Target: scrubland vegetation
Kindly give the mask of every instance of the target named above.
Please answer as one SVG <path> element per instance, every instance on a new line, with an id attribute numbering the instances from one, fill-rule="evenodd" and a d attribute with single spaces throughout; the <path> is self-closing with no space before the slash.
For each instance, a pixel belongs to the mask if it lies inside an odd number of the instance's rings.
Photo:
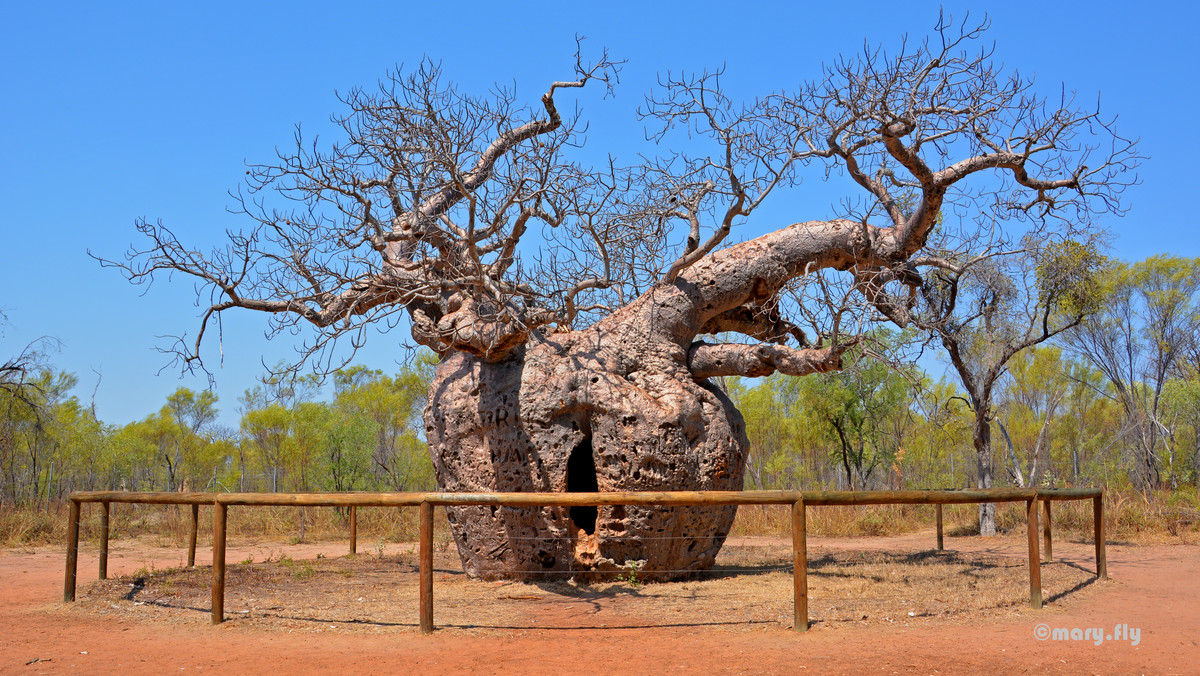
<path id="1" fill-rule="evenodd" d="M 419 421 L 436 358 L 427 351 L 394 375 L 360 366 L 336 372 L 325 389 L 312 378 L 265 376 L 235 404 L 241 419 L 237 430 L 217 425 L 220 403 L 212 393 L 180 388 L 157 411 L 126 425 L 105 424 L 76 390 L 77 378 L 53 367 L 53 345 L 44 341 L 28 347 L 4 365 L 0 394 L 0 538 L 6 546 L 61 540 L 65 523 L 64 500 L 73 490 L 200 491 L 432 490 L 437 487 Z M 1023 350 L 1011 360 L 995 395 L 993 460 L 999 486 L 1104 486 L 1108 491 L 1110 531 L 1114 538 L 1190 537 L 1200 521 L 1200 304 L 1200 260 L 1161 256 L 1130 265 L 1113 265 L 1105 304 L 1080 327 L 1055 342 Z M 723 379 L 742 412 L 751 442 L 745 485 L 747 489 L 865 489 L 964 488 L 977 485 L 977 457 L 971 441 L 973 413 L 953 376 L 933 377 L 915 364 L 880 358 L 912 352 L 920 338 L 906 333 L 879 333 L 869 340 L 844 371 L 797 378 Z M 885 506 L 818 510 L 809 524 L 814 535 L 886 535 L 930 527 L 933 507 Z M 333 510 L 247 510 L 230 524 L 236 532 L 304 538 L 341 537 L 345 516 Z M 169 539 L 182 539 L 186 514 L 172 509 L 123 507 L 114 513 L 115 536 L 150 532 Z M 396 510 L 363 510 L 358 531 L 367 538 L 406 539 L 415 535 L 415 516 Z M 786 534 L 786 514 L 768 509 L 743 508 L 733 534 Z M 1056 528 L 1085 532 L 1091 525 L 1084 506 L 1067 504 L 1055 512 Z M 950 532 L 971 533 L 979 517 L 971 506 L 947 511 Z M 999 508 L 998 530 L 1023 527 L 1019 510 Z"/>

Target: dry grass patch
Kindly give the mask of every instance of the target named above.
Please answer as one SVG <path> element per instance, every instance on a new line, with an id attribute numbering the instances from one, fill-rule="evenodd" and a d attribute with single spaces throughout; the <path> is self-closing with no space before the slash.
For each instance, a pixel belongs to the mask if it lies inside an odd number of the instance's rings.
<path id="1" fill-rule="evenodd" d="M 532 583 L 474 581 L 463 575 L 452 547 L 435 553 L 435 622 L 442 629 L 486 633 L 552 629 L 688 626 L 721 627 L 739 631 L 792 626 L 791 549 L 775 539 L 726 546 L 715 569 L 685 582 L 645 583 L 634 572 L 617 581 L 581 585 L 565 578 Z M 1028 604 L 1028 572 L 1024 559 L 974 553 L 853 551 L 813 548 L 809 560 L 810 615 L 818 627 L 900 623 L 969 622 L 1020 612 Z M 265 561 L 229 562 L 225 609 L 228 627 L 272 631 L 415 631 L 417 626 L 418 581 L 416 553 L 411 547 L 399 554 L 294 560 L 280 553 Z M 209 622 L 211 570 L 143 570 L 131 576 L 92 584 L 78 609 L 130 619 L 203 625 Z M 1091 584 L 1092 573 L 1063 562 L 1041 567 L 1045 598 L 1065 598 Z"/>

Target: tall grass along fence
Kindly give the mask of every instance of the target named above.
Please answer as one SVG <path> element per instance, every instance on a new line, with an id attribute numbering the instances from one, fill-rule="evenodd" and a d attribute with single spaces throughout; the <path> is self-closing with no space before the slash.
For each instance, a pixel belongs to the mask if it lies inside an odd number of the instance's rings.
<path id="1" fill-rule="evenodd" d="M 75 601 L 81 504 L 100 503 L 101 511 L 99 554 L 99 578 L 107 578 L 109 519 L 112 503 L 184 505 L 192 508 L 187 563 L 194 567 L 200 505 L 213 506 L 212 623 L 224 622 L 225 563 L 227 511 L 232 506 L 291 506 L 348 508 L 350 553 L 357 550 L 357 508 L 362 507 L 418 507 L 420 515 L 419 556 L 419 625 L 421 633 L 433 632 L 433 515 L 435 506 L 477 505 L 528 507 L 775 505 L 790 507 L 793 559 L 794 629 L 801 632 L 809 629 L 806 514 L 809 507 L 840 505 L 878 505 L 927 504 L 936 506 L 937 549 L 944 549 L 942 506 L 948 504 L 1003 502 L 1024 502 L 1027 520 L 1030 605 L 1036 609 L 1043 607 L 1040 562 L 1052 560 L 1052 502 L 1092 499 L 1097 578 L 1107 579 L 1102 488 L 1079 488 L 1071 489 L 908 490 L 901 491 L 757 491 L 562 493 L 304 493 L 282 494 L 260 493 L 174 493 L 76 492 L 71 495 L 63 602 Z M 1044 512 L 1041 537 L 1038 531 L 1039 503 Z"/>

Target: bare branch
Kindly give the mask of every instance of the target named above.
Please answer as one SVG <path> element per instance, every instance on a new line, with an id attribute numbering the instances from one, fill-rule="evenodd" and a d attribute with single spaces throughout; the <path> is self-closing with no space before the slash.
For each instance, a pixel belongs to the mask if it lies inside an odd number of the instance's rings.
<path id="1" fill-rule="evenodd" d="M 445 354 L 458 350 L 489 360 L 504 360 L 538 329 L 576 330 L 617 314 L 644 312 L 660 324 L 653 332 L 686 348 L 699 334 L 734 331 L 761 341 L 821 344 L 821 336 L 868 333 L 878 320 L 928 328 L 956 313 L 986 321 L 990 306 L 959 306 L 953 285 L 991 260 L 1022 249 L 1013 242 L 1027 235 L 1045 240 L 1085 237 L 1100 214 L 1121 213 L 1123 189 L 1136 181 L 1137 150 L 1095 106 L 1081 106 L 1065 88 L 1052 97 L 1036 90 L 1032 79 L 997 67 L 990 46 L 981 42 L 988 23 L 942 19 L 930 39 L 902 42 L 896 51 L 870 47 L 825 65 L 819 77 L 798 87 L 738 103 L 721 84 L 725 72 L 666 73 L 638 111 L 663 154 L 629 166 L 586 167 L 571 159 L 587 128 L 556 99 L 563 90 L 614 86 L 620 66 L 604 53 L 589 63 L 577 52 L 573 78 L 552 82 L 538 100 L 524 106 L 514 91 L 499 86 L 485 96 L 462 95 L 429 60 L 409 72 L 388 75 L 377 90 L 354 89 L 343 95 L 337 143 L 320 145 L 301 134 L 270 163 L 249 166 L 247 185 L 232 196 L 252 227 L 230 235 L 227 246 L 205 253 L 185 245 L 163 224 L 138 223 L 150 246 L 104 264 L 117 266 L 136 284 L 179 271 L 198 282 L 202 305 L 199 335 L 180 350 L 186 364 L 197 364 L 208 321 L 235 307 L 268 313 L 270 333 L 304 331 L 303 358 L 325 350 L 344 335 L 354 346 L 375 322 L 391 327 L 408 316 L 414 340 Z M 774 192 L 797 185 L 808 170 L 849 176 L 855 186 L 834 217 L 795 223 L 751 242 L 727 245 Z"/>

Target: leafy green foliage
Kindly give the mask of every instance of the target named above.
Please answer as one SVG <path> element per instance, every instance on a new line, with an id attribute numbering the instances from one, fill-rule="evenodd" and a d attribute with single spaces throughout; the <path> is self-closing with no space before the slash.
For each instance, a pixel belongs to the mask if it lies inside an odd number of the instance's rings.
<path id="1" fill-rule="evenodd" d="M 1193 379 L 1200 363 L 1200 259 L 1161 255 L 1130 265 L 1113 265 L 1103 306 L 1067 338 L 1071 348 L 1101 372 L 1114 401 L 1119 405 L 1122 417 L 1116 439 L 1123 471 L 1130 475 L 1139 488 L 1158 488 L 1164 480 L 1175 486 L 1181 479 L 1194 481 L 1200 462 L 1194 446 L 1180 449 L 1179 440 L 1182 435 L 1167 427 L 1168 415 L 1187 428 L 1195 428 L 1181 408 L 1167 409 L 1168 390 L 1177 390 L 1172 381 Z"/>
<path id="2" fill-rule="evenodd" d="M 861 348 L 845 355 L 845 371 L 796 378 L 775 375 L 749 391 L 738 385 L 732 393 L 745 419 L 751 444 L 747 481 L 757 488 L 797 487 L 830 482 L 840 486 L 859 488 L 902 483 L 902 470 L 895 460 L 904 456 L 903 442 L 916 420 L 911 407 L 911 379 L 917 377 L 865 356 Z M 893 344 L 899 337 L 881 332 L 873 341 L 879 344 Z"/>
<path id="3" fill-rule="evenodd" d="M 0 388 L 0 501 L 19 503 L 61 499 L 74 490 L 115 490 L 282 491 L 419 490 L 435 488 L 432 466 L 421 432 L 421 414 L 436 358 L 430 353 L 421 353 L 415 362 L 393 375 L 357 366 L 335 374 L 331 401 L 315 401 L 321 385 L 313 379 L 268 376 L 242 398 L 242 416 L 237 432 L 217 426 L 218 402 L 214 393 L 180 388 L 169 396 L 161 409 L 141 420 L 121 426 L 105 425 L 70 392 L 78 384 L 74 375 L 53 371 L 38 358 L 25 360 L 27 368 Z"/>
<path id="4" fill-rule="evenodd" d="M 421 432 L 420 417 L 437 358 L 430 352 L 421 352 L 415 361 L 394 375 L 358 366 L 334 373 L 332 402 L 308 401 L 314 388 L 301 378 L 293 381 L 265 380 L 263 387 L 249 391 L 243 398 L 242 453 L 239 457 L 240 486 L 263 486 L 264 490 L 419 490 L 435 488 L 431 462 Z"/>
<path id="5" fill-rule="evenodd" d="M 800 415 L 806 427 L 829 443 L 832 459 L 844 472 L 847 487 L 852 489 L 866 487 L 883 480 L 876 472 L 886 473 L 893 468 L 893 460 L 901 452 L 903 440 L 913 421 L 910 409 L 910 387 L 906 377 L 885 363 L 856 354 L 847 360 L 848 368 L 842 371 L 809 378 L 795 379 Z"/>
<path id="6" fill-rule="evenodd" d="M 1113 264 L 1099 252 L 1095 244 L 1067 240 L 1050 244 L 1038 250 L 1038 260 L 1035 269 L 1038 290 L 1044 304 L 1065 315 L 1073 317 L 1091 314 L 1100 308 L 1105 295 L 1103 279 L 1105 273 Z"/>

